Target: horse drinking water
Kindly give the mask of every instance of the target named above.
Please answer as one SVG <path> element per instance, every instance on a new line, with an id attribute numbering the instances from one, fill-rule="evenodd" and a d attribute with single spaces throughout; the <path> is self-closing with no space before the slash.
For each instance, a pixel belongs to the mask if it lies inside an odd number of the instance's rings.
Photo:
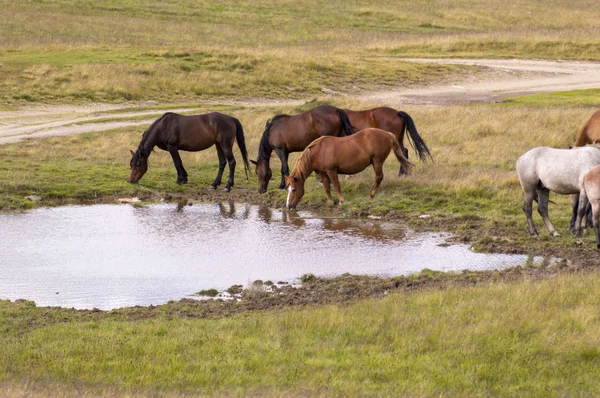
<path id="1" fill-rule="evenodd" d="M 281 182 L 278 188 L 285 189 L 285 179 L 289 174 L 288 153 L 302 151 L 313 141 L 322 136 L 337 136 L 343 134 L 352 135 L 353 129 L 344 110 L 328 105 L 321 105 L 301 114 L 293 115 L 277 115 L 267 123 L 260 142 L 257 161 L 252 161 L 256 166 L 256 172 L 259 182 L 259 192 L 264 193 L 272 176 L 270 165 L 270 157 L 274 150 L 281 161 Z"/>
<path id="2" fill-rule="evenodd" d="M 221 184 L 222 176 L 227 162 L 229 166 L 229 178 L 224 191 L 229 191 L 234 184 L 234 175 L 236 163 L 233 153 L 233 144 L 236 139 L 242 155 L 247 177 L 249 167 L 244 135 L 242 126 L 238 119 L 220 113 L 216 112 L 206 114 L 189 116 L 172 113 L 166 113 L 154 122 L 143 134 L 140 144 L 135 152 L 131 151 L 132 157 L 130 163 L 131 170 L 129 182 L 137 183 L 147 171 L 148 165 L 148 157 L 155 146 L 170 153 L 177 171 L 177 184 L 186 184 L 188 175 L 183 166 L 178 150 L 191 151 L 200 151 L 215 145 L 219 161 L 219 169 L 216 179 L 211 185 L 214 189 Z"/>
<path id="3" fill-rule="evenodd" d="M 585 174 L 593 167 L 600 164 L 600 148 L 590 145 L 581 148 L 565 149 L 557 149 L 546 147 L 540 147 L 534 148 L 524 154 L 517 160 L 516 167 L 517 174 L 524 193 L 524 201 L 523 210 L 527 218 L 530 236 L 538 234 L 532 219 L 532 203 L 535 199 L 538 203 L 538 211 L 542 218 L 550 235 L 559 236 L 549 218 L 548 213 L 549 191 L 565 195 L 578 193 L 580 195 L 577 209 L 576 220 L 573 227 L 573 233 L 581 235 L 581 222 L 584 215 L 587 202 L 583 184 Z"/>
<path id="4" fill-rule="evenodd" d="M 287 180 L 288 194 L 286 205 L 290 209 L 295 207 L 304 194 L 304 182 L 314 170 L 320 177 L 327 195 L 328 203 L 333 202 L 330 190 L 330 183 L 332 182 L 340 203 L 344 202 L 337 174 L 357 174 L 372 164 L 375 172 L 375 182 L 369 194 L 371 199 L 378 189 L 383 177 L 382 166 L 392 149 L 400 163 L 407 171 L 413 166 L 403 154 L 402 149 L 397 139 L 392 133 L 377 128 L 367 128 L 347 137 L 322 137 L 312 142 L 304 151 L 296 163 Z"/>
<path id="5" fill-rule="evenodd" d="M 398 140 L 402 148 L 402 152 L 407 159 L 408 157 L 408 149 L 403 145 L 405 133 L 408 132 L 407 137 L 421 161 L 425 161 L 428 157 L 431 159 L 431 154 L 427 146 L 417 130 L 413 120 L 406 112 L 387 107 L 378 107 L 376 108 L 360 111 L 356 111 L 345 109 L 351 124 L 357 130 L 361 130 L 370 127 L 378 128 L 392 133 Z M 408 170 L 400 166 L 399 175 L 408 174 Z"/>

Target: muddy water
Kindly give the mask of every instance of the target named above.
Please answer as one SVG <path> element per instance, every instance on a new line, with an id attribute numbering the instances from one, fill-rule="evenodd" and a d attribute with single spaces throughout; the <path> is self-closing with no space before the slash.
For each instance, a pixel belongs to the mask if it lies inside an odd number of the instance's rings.
<path id="1" fill-rule="evenodd" d="M 109 309 L 126 306 L 158 304 L 192 295 L 199 290 L 211 288 L 224 289 L 234 284 L 247 285 L 256 279 L 293 282 L 304 273 L 313 273 L 318 276 L 332 276 L 344 273 L 380 275 L 401 275 L 419 271 L 424 268 L 437 270 L 492 269 L 521 265 L 527 261 L 527 256 L 475 254 L 465 245 L 444 245 L 446 234 L 414 234 L 397 224 L 372 220 L 354 220 L 329 218 L 304 212 L 292 213 L 255 206 L 224 203 L 187 206 L 167 204 L 138 207 L 119 205 L 74 206 L 35 210 L 22 214 L 0 214 L 0 299 L 32 299 L 40 306 L 56 306 Z"/>

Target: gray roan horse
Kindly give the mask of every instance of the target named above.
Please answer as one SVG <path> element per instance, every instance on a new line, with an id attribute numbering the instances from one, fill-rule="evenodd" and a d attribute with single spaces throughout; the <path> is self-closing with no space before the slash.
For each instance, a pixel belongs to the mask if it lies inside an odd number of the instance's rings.
<path id="1" fill-rule="evenodd" d="M 587 204 L 587 199 L 583 186 L 584 176 L 589 170 L 600 163 L 600 150 L 595 144 L 579 148 L 567 149 L 557 149 L 546 147 L 536 147 L 525 153 L 517 160 L 516 169 L 524 194 L 524 201 L 523 210 L 527 218 L 530 236 L 538 234 L 532 219 L 532 203 L 535 199 L 538 203 L 538 211 L 542 218 L 549 233 L 554 236 L 559 236 L 549 218 L 548 213 L 549 191 L 566 195 L 579 193 L 579 203 L 576 212 L 576 218 L 572 231 L 578 237 L 581 233 L 581 223 Z"/>

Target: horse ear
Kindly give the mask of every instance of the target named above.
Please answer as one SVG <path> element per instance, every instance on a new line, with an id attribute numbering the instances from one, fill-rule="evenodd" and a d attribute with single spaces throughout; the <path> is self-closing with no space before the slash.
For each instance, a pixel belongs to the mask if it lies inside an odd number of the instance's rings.
<path id="1" fill-rule="evenodd" d="M 257 165 L 258 165 L 257 161 L 255 161 L 251 159 L 249 159 L 252 164 Z"/>
<path id="2" fill-rule="evenodd" d="M 133 157 L 135 154 L 131 149 L 130 152 Z"/>

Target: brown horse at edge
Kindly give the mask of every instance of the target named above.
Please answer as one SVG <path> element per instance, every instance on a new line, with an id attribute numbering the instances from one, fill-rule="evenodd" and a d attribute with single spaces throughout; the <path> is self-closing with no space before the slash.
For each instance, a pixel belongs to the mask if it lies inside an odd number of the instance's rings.
<path id="1" fill-rule="evenodd" d="M 333 202 L 330 189 L 330 182 L 334 186 L 340 205 L 344 202 L 339 181 L 338 174 L 357 174 L 372 164 L 375 174 L 375 182 L 369 194 L 371 198 L 375 195 L 383 178 L 383 166 L 384 162 L 392 150 L 403 168 L 409 170 L 413 166 L 403 154 L 401 145 L 392 133 L 377 128 L 368 128 L 346 137 L 322 137 L 314 141 L 304 150 L 287 179 L 288 191 L 286 206 L 291 209 L 295 207 L 304 194 L 304 184 L 309 175 L 314 171 L 319 175 L 327 195 L 328 204 Z"/>
<path id="2" fill-rule="evenodd" d="M 581 147 L 590 144 L 594 144 L 600 140 L 600 109 L 592 115 L 579 132 L 574 143 L 573 147 Z M 574 194 L 572 198 L 572 216 L 569 224 L 569 228 L 572 232 L 574 227 L 577 216 L 579 199 L 579 194 Z M 590 204 L 586 210 L 585 225 L 592 225 L 592 209 Z"/>

